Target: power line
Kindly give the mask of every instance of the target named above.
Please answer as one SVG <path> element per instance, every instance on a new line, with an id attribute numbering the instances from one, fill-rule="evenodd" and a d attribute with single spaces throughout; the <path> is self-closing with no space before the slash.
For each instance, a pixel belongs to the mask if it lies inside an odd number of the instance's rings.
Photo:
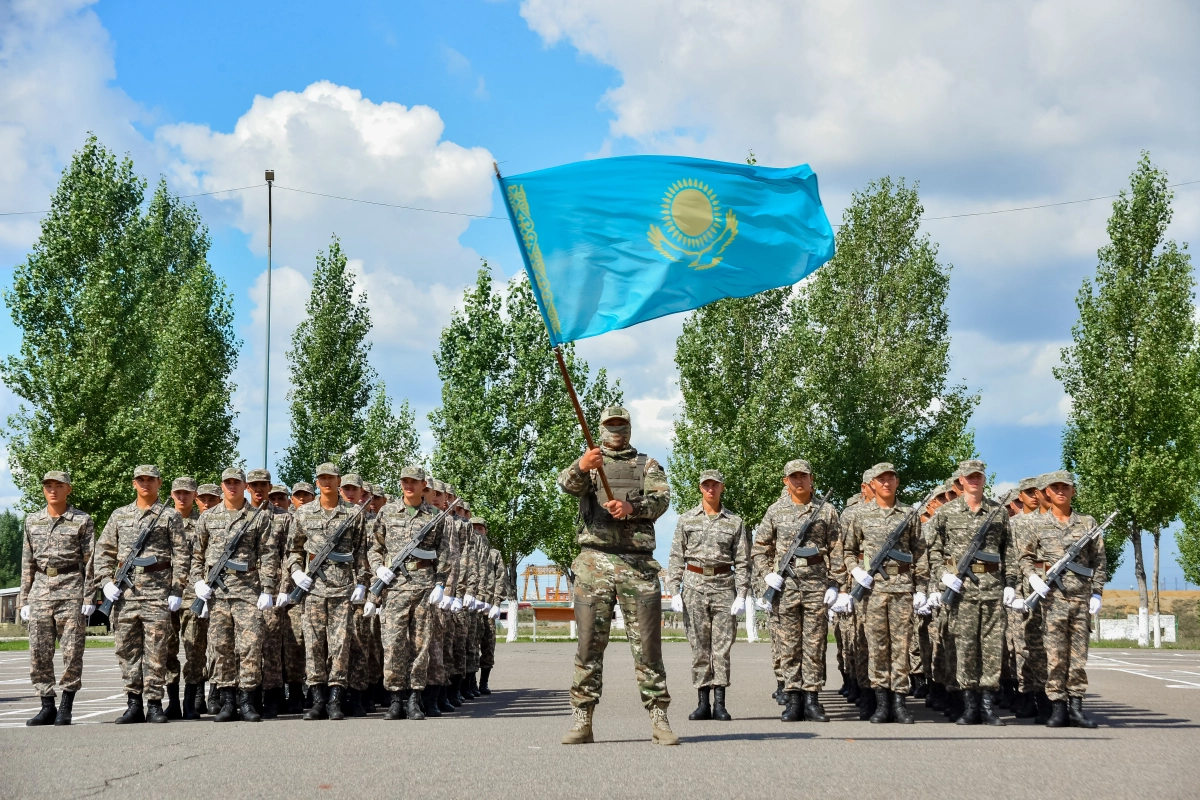
<path id="1" fill-rule="evenodd" d="M 491 219 L 507 221 L 507 217 L 484 215 L 461 212 L 432 209 L 402 205 L 334 195 L 276 185 L 280 190 L 291 191 L 316 196 L 378 206 L 458 216 L 481 219 Z"/>
<path id="2" fill-rule="evenodd" d="M 264 183 L 254 185 L 213 191 L 178 196 L 178 199 L 187 199 L 197 197 L 247 190 L 261 187 L 267 185 Z M 50 213 L 48 209 L 43 211 L 0 212 L 0 216 L 24 215 L 33 214 L 43 214 Z"/>
<path id="3" fill-rule="evenodd" d="M 921 221 L 930 221 L 1000 214 L 1076 204 L 1108 199 L 1120 198 L 1120 194 L 1109 195 L 1030 206 L 996 210 L 930 217 L 923 217 Z M 1200 183 L 1200 179 L 1167 185 L 1172 188 Z"/>

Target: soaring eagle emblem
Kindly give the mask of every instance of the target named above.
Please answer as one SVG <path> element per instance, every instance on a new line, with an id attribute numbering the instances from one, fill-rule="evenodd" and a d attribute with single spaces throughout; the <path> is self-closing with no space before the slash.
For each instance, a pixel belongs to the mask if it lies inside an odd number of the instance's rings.
<path id="1" fill-rule="evenodd" d="M 703 182 L 690 178 L 677 181 L 667 189 L 662 202 L 662 228 L 654 224 L 649 225 L 648 239 L 658 253 L 672 261 L 686 261 L 686 266 L 699 270 L 711 268 L 721 263 L 723 253 L 736 237 L 738 232 L 737 217 L 731 209 L 722 210 L 715 192 Z"/>

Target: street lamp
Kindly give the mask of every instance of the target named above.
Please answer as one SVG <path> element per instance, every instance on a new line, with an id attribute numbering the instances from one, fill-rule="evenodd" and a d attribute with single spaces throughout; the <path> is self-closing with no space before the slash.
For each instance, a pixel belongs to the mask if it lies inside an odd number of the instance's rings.
<path id="1" fill-rule="evenodd" d="M 268 260 L 267 281 L 265 355 L 264 402 L 263 453 L 262 468 L 269 468 L 268 459 L 268 441 L 270 358 L 271 312 L 272 254 L 272 228 L 273 224 L 272 203 L 272 188 L 275 174 L 273 169 L 267 169 L 264 174 L 268 189 Z"/>

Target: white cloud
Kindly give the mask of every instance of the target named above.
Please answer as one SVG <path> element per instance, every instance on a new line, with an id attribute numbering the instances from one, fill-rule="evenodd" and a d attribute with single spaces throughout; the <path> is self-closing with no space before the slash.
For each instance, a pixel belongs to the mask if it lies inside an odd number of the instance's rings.
<path id="1" fill-rule="evenodd" d="M 997 341 L 980 332 L 967 330 L 955 332 L 951 347 L 954 377 L 963 379 L 970 389 L 981 392 L 981 402 L 972 421 L 977 425 L 1003 425 L 1036 426 L 1063 423 L 1070 409 L 1070 402 L 1051 370 L 1060 364 L 1060 350 L 1070 342 Z"/>

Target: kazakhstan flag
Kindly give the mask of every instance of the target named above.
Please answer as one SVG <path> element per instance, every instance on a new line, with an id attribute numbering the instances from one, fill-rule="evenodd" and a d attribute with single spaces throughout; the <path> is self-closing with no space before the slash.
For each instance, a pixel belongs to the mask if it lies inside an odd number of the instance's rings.
<path id="1" fill-rule="evenodd" d="M 799 281 L 834 256 L 834 235 L 819 198 L 816 174 L 806 165 L 779 169 L 672 156 L 631 156 L 581 162 L 500 179 L 501 187 L 537 300 L 554 346 L 704 305 L 725 297 L 744 297 Z"/>

